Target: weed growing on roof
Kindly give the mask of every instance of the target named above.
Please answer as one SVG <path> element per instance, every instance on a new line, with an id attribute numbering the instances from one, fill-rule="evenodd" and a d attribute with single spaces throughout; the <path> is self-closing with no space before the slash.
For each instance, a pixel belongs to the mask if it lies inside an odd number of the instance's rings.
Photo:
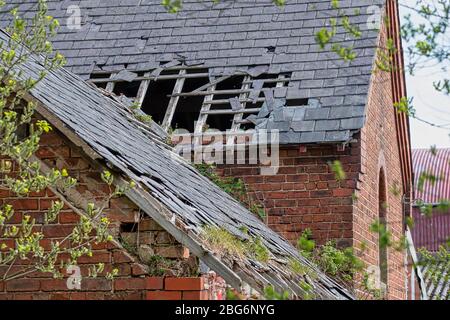
<path id="1" fill-rule="evenodd" d="M 270 253 L 268 249 L 266 248 L 262 242 L 262 238 L 258 237 L 249 243 L 250 249 L 256 259 L 261 262 L 267 263 L 270 257 Z"/>
<path id="2" fill-rule="evenodd" d="M 141 105 L 137 102 L 135 102 L 129 107 L 134 117 L 139 121 L 146 124 L 151 124 L 152 120 L 152 118 L 151 116 L 146 114 L 141 111 Z"/>
<path id="3" fill-rule="evenodd" d="M 206 243 L 210 246 L 212 250 L 223 255 L 230 255 L 239 258 L 250 257 L 260 262 L 267 263 L 270 258 L 270 252 L 264 244 L 260 237 L 252 238 L 249 236 L 251 240 L 242 240 L 228 231 L 222 228 L 214 226 L 205 226 L 203 229 L 202 235 Z"/>
<path id="4" fill-rule="evenodd" d="M 297 247 L 300 254 L 306 258 L 311 260 L 322 270 L 326 273 L 332 276 L 341 279 L 346 282 L 351 282 L 357 272 L 362 271 L 364 267 L 364 263 L 354 254 L 353 248 L 337 249 L 335 241 L 328 241 L 324 246 L 317 247 L 314 240 L 312 240 L 312 233 L 310 229 L 306 229 L 297 241 Z M 300 264 L 291 263 L 291 269 L 297 269 L 301 274 L 305 272 Z"/>
<path id="5" fill-rule="evenodd" d="M 264 297 L 268 300 L 289 300 L 289 292 L 287 291 L 285 291 L 282 293 L 277 292 L 273 286 L 268 286 L 264 288 Z"/>
<path id="6" fill-rule="evenodd" d="M 230 255 L 242 258 L 247 254 L 247 249 L 243 241 L 242 241 L 232 234 L 226 230 L 219 227 L 211 226 L 205 226 L 203 229 L 202 235 L 205 241 L 210 245 L 212 250 L 219 252 L 223 255 Z"/>
<path id="7" fill-rule="evenodd" d="M 304 291 L 302 297 L 303 300 L 312 300 L 316 297 L 315 296 L 313 292 L 313 286 L 311 285 L 305 281 L 300 281 L 299 284 L 300 288 Z"/>

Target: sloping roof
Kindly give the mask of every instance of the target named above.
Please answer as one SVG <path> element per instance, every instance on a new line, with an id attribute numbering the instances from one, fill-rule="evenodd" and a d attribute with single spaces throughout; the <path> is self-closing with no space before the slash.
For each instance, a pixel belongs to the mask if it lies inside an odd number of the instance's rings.
<path id="1" fill-rule="evenodd" d="M 439 262 L 440 261 L 431 261 L 422 268 L 427 295 L 430 300 L 450 300 L 450 261 L 447 260 Z"/>
<path id="2" fill-rule="evenodd" d="M 412 153 L 415 181 L 414 180 L 415 194 L 415 199 L 427 204 L 437 205 L 444 200 L 450 200 L 450 148 L 439 148 L 434 150 L 426 149 L 414 149 Z M 450 237 L 450 215 L 435 208 L 430 216 L 425 216 L 420 212 L 419 208 L 414 208 L 413 214 L 415 225 L 412 231 L 415 246 L 419 249 L 423 247 L 430 251 L 436 252 L 443 243 L 444 245 Z M 426 179 L 422 187 L 419 187 L 419 183 L 422 173 L 434 176 L 438 179 L 433 183 Z"/>
<path id="3" fill-rule="evenodd" d="M 67 70 L 61 69 L 51 73 L 31 91 L 32 97 L 40 103 L 42 114 L 49 113 L 63 123 L 57 127 L 64 132 L 74 133 L 98 156 L 100 161 L 137 183 L 137 187 L 126 194 L 179 241 L 188 247 L 208 265 L 236 286 L 245 282 L 261 292 L 266 285 L 271 284 L 280 289 L 287 290 L 300 296 L 303 292 L 298 283 L 303 280 L 311 283 L 318 298 L 327 299 L 348 299 L 352 296 L 344 289 L 301 256 L 291 244 L 272 230 L 235 200 L 202 175 L 189 164 L 177 155 L 154 134 L 139 125 L 124 114 L 124 107 L 115 101 L 101 94 L 98 90 Z M 202 240 L 201 233 L 205 225 L 221 227 L 239 238 L 259 237 L 270 252 L 271 258 L 268 263 L 262 263 L 249 258 L 226 257 L 220 260 L 209 259 L 213 254 L 204 243 L 199 247 L 195 246 Z M 36 77 L 43 69 L 39 59 L 35 58 L 20 66 L 26 77 Z M 289 265 L 289 259 L 293 259 L 314 270 L 314 277 L 296 275 Z M 8 35 L 0 30 L 0 41 L 7 42 Z M 248 233 L 242 232 L 243 228 L 248 229 Z"/>
<path id="4" fill-rule="evenodd" d="M 374 5 L 382 6 L 385 0 L 359 1 L 341 1 L 340 5 L 351 18 L 351 22 L 358 25 L 363 32 L 360 38 L 354 39 L 340 27 L 334 41 L 353 47 L 358 56 L 353 62 L 345 62 L 329 48 L 321 50 L 315 40 L 315 33 L 329 23 L 329 18 L 336 16 L 336 10 L 331 10 L 331 0 L 288 0 L 284 7 L 276 7 L 271 0 L 250 0 L 222 1 L 215 5 L 210 1 L 184 0 L 183 10 L 177 14 L 170 14 L 162 7 L 160 0 L 100 0 L 70 1 L 49 0 L 50 13 L 61 21 L 62 27 L 53 44 L 68 58 L 68 69 L 87 80 L 93 70 L 121 70 L 125 68 L 131 71 L 154 70 L 169 62 L 181 61 L 187 65 L 201 65 L 208 69 L 211 78 L 234 73 L 238 71 L 251 74 L 262 71 L 269 74 L 290 73 L 289 88 L 277 88 L 272 95 L 282 103 L 274 105 L 282 108 L 284 99 L 310 99 L 319 101 L 306 106 L 279 109 L 268 102 L 269 120 L 258 121 L 261 128 L 279 129 L 281 143 L 349 142 L 353 134 L 364 126 L 365 110 L 379 31 L 367 30 Z M 83 24 L 79 31 L 66 23 L 76 14 L 71 5 L 80 6 Z M 5 10 L 17 5 L 23 11 L 32 11 L 34 1 L 9 0 Z"/>
<path id="5" fill-rule="evenodd" d="M 441 200 L 450 199 L 450 148 L 439 148 L 434 150 L 426 149 L 415 149 L 412 151 L 413 163 L 413 170 L 415 178 L 414 184 L 415 188 L 415 198 L 419 199 L 428 204 L 438 204 Z M 432 175 L 438 178 L 436 182 L 425 181 L 422 189 L 419 189 L 419 181 L 422 173 Z"/>
<path id="6" fill-rule="evenodd" d="M 415 248 L 425 248 L 430 251 L 435 252 L 439 250 L 440 246 L 446 243 L 450 237 L 450 216 L 449 212 L 442 212 L 439 210 L 435 209 L 430 216 L 423 215 L 418 208 L 413 208 L 414 227 L 412 232 Z"/>

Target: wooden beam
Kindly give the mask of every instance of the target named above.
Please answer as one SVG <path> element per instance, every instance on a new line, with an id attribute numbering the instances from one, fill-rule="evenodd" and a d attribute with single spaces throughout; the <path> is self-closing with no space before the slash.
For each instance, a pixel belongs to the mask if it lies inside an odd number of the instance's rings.
<path id="1" fill-rule="evenodd" d="M 168 97 L 177 96 L 202 96 L 210 94 L 219 95 L 238 94 L 245 93 L 249 93 L 253 90 L 246 90 L 237 89 L 233 90 L 216 90 L 212 92 L 208 91 L 195 91 L 183 93 L 172 95 L 167 95 Z"/>
<path id="2" fill-rule="evenodd" d="M 210 110 L 212 99 L 213 101 L 214 96 L 213 94 L 209 94 L 204 97 L 204 99 L 197 123 L 196 122 L 194 133 L 199 135 L 202 134 L 205 123 L 206 125 L 207 118 Z M 215 89 L 215 85 L 213 85 L 208 88 L 208 92 L 213 92 Z"/>
<path id="3" fill-rule="evenodd" d="M 176 75 L 169 75 L 149 76 L 145 76 L 137 77 L 132 81 L 153 80 L 171 80 L 183 78 L 186 79 L 205 78 L 209 77 L 209 73 L 198 73 L 188 74 L 184 73 L 184 75 L 181 75 L 180 73 Z M 98 78 L 96 79 L 92 79 L 88 80 L 88 82 L 93 83 L 118 82 L 123 82 L 123 80 L 119 79 L 102 78 Z M 183 68 L 179 71 L 183 70 L 186 72 Z"/>
<path id="4" fill-rule="evenodd" d="M 219 83 L 231 77 L 230 75 L 226 75 L 228 76 L 223 76 L 208 83 L 198 88 L 191 92 L 193 93 L 200 92 L 204 90 L 208 89 L 213 86 L 215 86 Z"/>
<path id="5" fill-rule="evenodd" d="M 112 73 L 110 76 L 110 77 L 107 82 L 106 88 L 104 89 L 109 92 L 113 92 L 115 87 L 115 84 L 117 80 L 115 80 L 111 79 L 115 76 L 115 73 Z"/>
<path id="6" fill-rule="evenodd" d="M 213 110 L 201 111 L 201 114 L 216 115 L 222 114 L 224 115 L 228 114 L 229 115 L 233 115 L 237 114 L 242 113 L 242 114 L 255 113 L 259 112 L 261 108 L 249 108 L 247 109 L 241 110 L 223 109 L 217 110 Z M 240 120 L 238 121 L 242 121 L 244 120 Z"/>
<path id="7" fill-rule="evenodd" d="M 173 96 L 170 100 L 166 111 L 164 119 L 162 123 L 162 128 L 166 131 L 168 131 L 171 125 L 172 120 L 176 110 L 179 99 L 179 96 Z M 182 77 L 186 75 L 186 71 L 185 69 L 181 69 L 179 73 L 180 78 L 178 78 L 174 87 L 172 95 L 181 93 L 185 82 L 185 78 L 184 77 Z"/>
<path id="8" fill-rule="evenodd" d="M 175 238 L 178 242 L 187 247 L 200 259 L 212 269 L 222 276 L 227 283 L 237 290 L 241 290 L 242 282 L 241 278 L 231 269 L 223 263 L 216 257 L 206 250 L 200 242 L 196 240 L 193 235 L 189 235 L 185 232 L 181 230 L 173 223 L 168 220 L 168 217 L 172 216 L 173 214 L 157 200 L 146 191 L 138 187 L 137 187 L 130 190 L 125 193 L 128 198 L 135 203 L 147 214 Z"/>
<path id="9" fill-rule="evenodd" d="M 141 106 L 146 96 L 148 89 L 151 80 L 142 80 L 135 101 Z M 144 77 L 148 77 L 150 76 L 150 72 L 148 72 L 144 74 Z"/>

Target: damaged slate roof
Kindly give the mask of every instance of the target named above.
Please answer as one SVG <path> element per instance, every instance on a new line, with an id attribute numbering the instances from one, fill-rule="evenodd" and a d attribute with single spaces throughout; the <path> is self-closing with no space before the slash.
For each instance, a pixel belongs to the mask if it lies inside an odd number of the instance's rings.
<path id="1" fill-rule="evenodd" d="M 300 298 L 304 292 L 299 283 L 304 280 L 312 285 L 316 299 L 352 299 L 351 295 L 340 285 L 320 271 L 300 254 L 290 243 L 268 227 L 264 223 L 172 151 L 170 147 L 162 142 L 155 130 L 147 130 L 128 117 L 124 112 L 124 106 L 104 95 L 97 89 L 66 69 L 60 69 L 51 73 L 31 91 L 32 98 L 37 101 L 50 122 L 64 132 L 69 131 L 68 138 L 74 140 L 74 134 L 101 158 L 97 159 L 128 179 L 135 180 L 137 187 L 128 192 L 127 196 L 138 204 L 142 210 L 148 214 L 210 267 L 223 276 L 228 283 L 238 287 L 245 282 L 260 292 L 269 284 L 280 290 L 286 290 Z M 237 258 L 229 256 L 218 259 L 212 259 L 213 254 L 204 241 L 200 249 L 193 244 L 200 243 L 205 225 L 220 227 L 241 239 L 258 236 L 270 252 L 270 260 L 264 263 L 248 257 Z M 20 66 L 23 76 L 36 78 L 43 69 L 40 58 L 36 57 Z M 296 261 L 313 272 L 303 275 L 296 273 L 290 265 L 289 261 Z M 7 43 L 8 35 L 0 30 L 0 42 Z M 58 125 L 56 121 L 61 121 L 63 125 Z"/>
<path id="2" fill-rule="evenodd" d="M 61 21 L 62 27 L 53 44 L 68 58 L 68 69 L 87 80 L 94 70 L 119 71 L 125 69 L 132 71 L 154 70 L 177 61 L 188 65 L 201 65 L 209 70 L 210 79 L 239 72 L 276 74 L 289 73 L 291 77 L 288 87 L 275 89 L 272 95 L 274 99 L 282 102 L 286 99 L 308 99 L 313 102 L 306 106 L 285 107 L 282 103 L 277 110 L 269 110 L 270 114 L 253 116 L 248 119 L 260 128 L 280 130 L 280 143 L 348 142 L 354 133 L 363 127 L 365 120 L 365 111 L 378 36 L 378 30 L 368 30 L 368 21 L 372 21 L 373 14 L 385 4 L 384 0 L 359 1 L 353 0 L 340 1 L 340 6 L 353 24 L 357 24 L 363 33 L 360 38 L 354 38 L 340 28 L 334 40 L 348 46 L 353 46 L 358 58 L 351 62 L 345 62 L 328 47 L 323 51 L 315 42 L 315 33 L 329 23 L 329 19 L 336 16 L 337 11 L 332 9 L 330 0 L 287 0 L 284 7 L 276 7 L 271 0 L 222 0 L 218 5 L 210 1 L 184 0 L 183 10 L 176 14 L 168 13 L 159 0 L 48 0 L 50 13 Z M 10 0 L 3 12 L 17 5 L 21 11 L 31 12 L 36 1 Z M 75 6 L 79 6 L 82 23 L 80 29 L 70 23 L 78 13 Z"/>

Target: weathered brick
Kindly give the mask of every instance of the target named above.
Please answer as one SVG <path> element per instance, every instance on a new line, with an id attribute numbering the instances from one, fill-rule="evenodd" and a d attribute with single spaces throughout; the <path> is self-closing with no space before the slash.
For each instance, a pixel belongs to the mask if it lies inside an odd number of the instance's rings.
<path id="1" fill-rule="evenodd" d="M 114 282 L 114 289 L 118 291 L 125 290 L 139 290 L 146 289 L 147 285 L 146 279 L 144 278 L 125 278 L 123 279 L 115 279 Z"/>
<path id="2" fill-rule="evenodd" d="M 26 279 L 22 278 L 20 279 L 16 279 L 6 282 L 6 291 L 12 291 L 10 292 L 19 291 L 39 291 L 40 287 L 40 281 L 36 279 Z"/>
<path id="3" fill-rule="evenodd" d="M 164 278 L 162 277 L 147 277 L 146 279 L 145 277 L 146 285 L 146 289 L 154 290 L 163 289 L 164 285 Z"/>
<path id="4" fill-rule="evenodd" d="M 170 277 L 165 279 L 164 289 L 169 290 L 191 290 L 193 291 L 198 290 L 202 290 L 204 287 L 204 282 L 203 278 L 178 278 Z"/>
<path id="5" fill-rule="evenodd" d="M 189 251 L 186 247 L 178 246 L 164 246 L 162 247 L 155 247 L 155 254 L 159 255 L 166 258 L 181 258 L 185 259 L 189 258 Z"/>
<path id="6" fill-rule="evenodd" d="M 182 292 L 180 291 L 148 291 L 146 294 L 146 300 L 181 300 L 182 296 Z"/>
<path id="7" fill-rule="evenodd" d="M 208 300 L 208 291 L 206 290 L 202 290 L 200 291 L 183 291 L 182 294 L 182 300 Z"/>

